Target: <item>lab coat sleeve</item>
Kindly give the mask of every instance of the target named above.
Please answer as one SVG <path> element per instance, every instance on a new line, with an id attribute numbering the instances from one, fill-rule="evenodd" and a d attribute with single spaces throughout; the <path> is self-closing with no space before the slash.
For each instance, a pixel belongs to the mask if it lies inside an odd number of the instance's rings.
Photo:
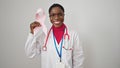
<path id="1" fill-rule="evenodd" d="M 27 40 L 25 44 L 25 51 L 26 55 L 30 58 L 34 58 L 33 57 L 40 54 L 41 47 L 44 43 L 44 41 L 45 35 L 43 31 L 41 30 L 42 31 L 36 34 L 36 35 L 29 33 Z"/>
<path id="2" fill-rule="evenodd" d="M 82 43 L 80 42 L 78 33 L 76 33 L 74 34 L 74 38 L 73 42 L 74 40 L 73 44 L 74 42 L 73 49 L 73 68 L 83 68 L 84 54 L 83 55 Z"/>

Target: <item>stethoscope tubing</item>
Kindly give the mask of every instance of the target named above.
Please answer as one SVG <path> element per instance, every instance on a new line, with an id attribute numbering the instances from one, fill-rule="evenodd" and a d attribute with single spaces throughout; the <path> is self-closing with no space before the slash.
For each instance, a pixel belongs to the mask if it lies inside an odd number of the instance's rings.
<path id="1" fill-rule="evenodd" d="M 42 48 L 42 50 L 47 51 L 47 45 L 46 47 L 48 40 L 49 36 L 52 29 L 52 27 L 51 27 L 46 37 L 46 39 L 44 44 Z M 65 25 L 65 32 L 63 37 L 64 37 L 65 40 L 66 38 L 66 36 L 68 40 L 70 40 L 70 36 L 69 36 L 67 27 Z M 73 50 L 73 48 L 68 49 L 63 46 L 64 49 L 67 50 Z"/>

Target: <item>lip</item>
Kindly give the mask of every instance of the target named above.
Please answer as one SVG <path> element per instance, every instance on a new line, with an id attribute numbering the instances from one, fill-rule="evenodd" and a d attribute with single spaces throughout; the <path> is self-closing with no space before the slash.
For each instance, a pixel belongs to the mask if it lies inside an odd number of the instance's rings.
<path id="1" fill-rule="evenodd" d="M 59 21 L 54 21 L 54 23 L 58 24 L 59 23 L 61 22 Z"/>

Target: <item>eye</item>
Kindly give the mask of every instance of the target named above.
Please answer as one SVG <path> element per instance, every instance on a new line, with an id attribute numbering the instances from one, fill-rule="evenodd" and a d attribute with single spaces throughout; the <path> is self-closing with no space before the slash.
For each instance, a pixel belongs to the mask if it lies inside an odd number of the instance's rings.
<path id="1" fill-rule="evenodd" d="M 61 13 L 59 13 L 58 16 L 63 16 L 63 14 Z"/>
<path id="2" fill-rule="evenodd" d="M 55 17 L 57 15 L 59 17 L 61 17 L 65 14 L 61 13 L 57 13 L 59 14 L 50 14 L 49 17 Z"/>
<path id="3" fill-rule="evenodd" d="M 55 16 L 55 14 L 51 14 L 48 16 L 53 17 Z"/>

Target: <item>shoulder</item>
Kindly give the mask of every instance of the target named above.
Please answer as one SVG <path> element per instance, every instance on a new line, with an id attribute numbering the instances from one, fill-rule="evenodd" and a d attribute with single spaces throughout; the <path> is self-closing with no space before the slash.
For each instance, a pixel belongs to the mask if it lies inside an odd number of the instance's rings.
<path id="1" fill-rule="evenodd" d="M 79 35 L 77 31 L 70 28 L 66 29 L 68 30 L 68 34 L 73 37 L 79 37 Z"/>

